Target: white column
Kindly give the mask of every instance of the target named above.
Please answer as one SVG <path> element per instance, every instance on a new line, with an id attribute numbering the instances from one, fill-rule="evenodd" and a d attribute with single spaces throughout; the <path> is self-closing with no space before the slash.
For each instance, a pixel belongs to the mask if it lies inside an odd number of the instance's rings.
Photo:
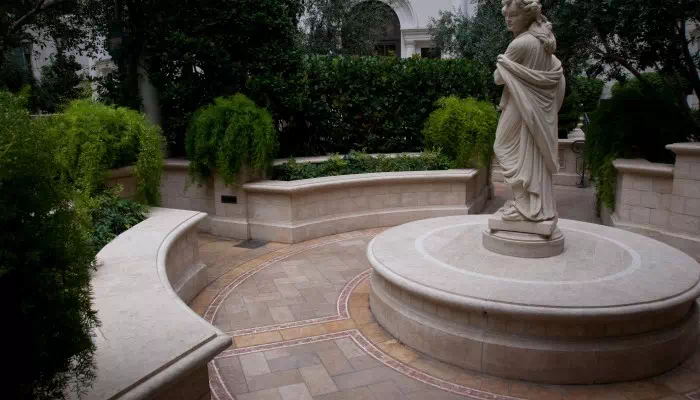
<path id="1" fill-rule="evenodd" d="M 405 53 L 402 58 L 408 58 L 412 57 L 415 53 L 415 42 L 414 40 L 408 41 L 410 40 L 405 40 Z"/>

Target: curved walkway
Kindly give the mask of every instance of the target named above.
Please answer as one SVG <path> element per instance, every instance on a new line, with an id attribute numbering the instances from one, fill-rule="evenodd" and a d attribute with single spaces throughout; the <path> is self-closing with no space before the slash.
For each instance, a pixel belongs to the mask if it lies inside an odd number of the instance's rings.
<path id="1" fill-rule="evenodd" d="M 234 344 L 209 364 L 212 398 L 221 400 L 304 399 L 324 400 L 337 399 L 480 399 L 609 399 L 613 400 L 652 399 L 675 400 L 700 399 L 700 351 L 678 368 L 662 376 L 642 381 L 608 385 L 584 386 L 562 386 L 533 384 L 473 374 L 429 358 L 410 349 L 395 340 L 376 323 L 369 309 L 369 265 L 365 256 L 366 245 L 382 228 L 330 236 L 293 245 L 267 244 L 255 249 L 243 249 L 238 242 L 203 236 L 200 242 L 200 255 L 217 279 L 190 304 L 195 311 L 233 338 Z M 558 194 L 561 214 L 570 205 L 568 217 L 576 219 L 574 213 L 583 203 L 592 201 L 590 191 L 566 188 L 570 196 Z M 500 206 L 499 191 L 498 187 L 492 208 Z"/>

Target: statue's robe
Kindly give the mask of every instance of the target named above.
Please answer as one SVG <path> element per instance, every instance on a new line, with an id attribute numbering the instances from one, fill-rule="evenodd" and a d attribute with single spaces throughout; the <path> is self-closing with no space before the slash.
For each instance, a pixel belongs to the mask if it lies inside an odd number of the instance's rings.
<path id="1" fill-rule="evenodd" d="M 543 44 L 529 32 L 524 32 L 512 41 L 505 54 L 498 56 L 497 69 L 494 75 L 496 83 L 505 86 L 500 107 L 502 112 L 499 122 L 494 147 L 496 157 L 503 169 L 504 182 L 512 188 L 514 197 L 513 204 L 526 219 L 536 221 L 548 220 L 556 217 L 552 175 L 558 171 L 558 113 L 564 98 L 565 80 L 561 63 L 554 55 L 546 53 Z"/>

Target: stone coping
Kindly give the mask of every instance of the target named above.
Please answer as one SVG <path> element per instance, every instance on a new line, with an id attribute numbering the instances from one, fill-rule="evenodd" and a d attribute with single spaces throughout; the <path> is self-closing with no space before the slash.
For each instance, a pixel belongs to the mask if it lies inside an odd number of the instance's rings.
<path id="1" fill-rule="evenodd" d="M 108 169 L 106 179 L 113 179 L 129 177 L 133 176 L 135 172 L 135 167 L 132 165 L 127 166 L 109 170 Z M 188 170 L 189 168 L 189 161 L 184 159 L 165 159 L 164 162 L 164 169 L 168 169 L 177 170 L 177 169 Z"/>
<path id="2" fill-rule="evenodd" d="M 181 169 L 188 170 L 190 164 L 189 160 L 184 159 L 180 159 L 170 158 L 164 160 L 164 168 L 167 169 Z"/>
<path id="3" fill-rule="evenodd" d="M 232 343 L 231 338 L 201 318 L 178 297 L 167 277 L 166 268 L 167 255 L 177 239 L 195 227 L 207 214 L 193 211 L 153 208 L 150 217 L 117 237 L 98 253 L 99 266 L 92 279 L 94 305 L 101 325 L 95 332 L 97 377 L 84 399 L 141 399 L 156 396 L 179 380 L 188 376 L 203 366 Z"/>
<path id="4" fill-rule="evenodd" d="M 666 149 L 670 150 L 679 155 L 693 155 L 700 156 L 700 142 L 685 142 L 683 143 L 677 143 L 666 145 Z"/>
<path id="5" fill-rule="evenodd" d="M 384 172 L 334 176 L 290 181 L 261 181 L 242 185 L 245 191 L 251 193 L 258 192 L 282 194 L 288 194 L 327 189 L 343 188 L 366 185 L 380 185 L 390 183 L 442 182 L 449 181 L 461 181 L 473 178 L 478 174 L 478 169 L 456 169 L 454 170 L 425 171 Z"/>
<path id="6" fill-rule="evenodd" d="M 584 142 L 586 141 L 584 137 L 583 139 L 558 139 L 558 143 L 560 144 L 571 145 L 575 142 Z"/>
<path id="7" fill-rule="evenodd" d="M 674 173 L 674 167 L 672 164 L 654 163 L 644 159 L 617 159 L 612 162 L 615 169 L 622 172 L 651 176 L 665 177 L 672 178 Z"/>
<path id="8" fill-rule="evenodd" d="M 450 306 L 499 314 L 519 315 L 525 318 L 555 317 L 560 319 L 581 318 L 600 320 L 638 314 L 662 312 L 672 307 L 695 300 L 700 296 L 700 267 L 696 261 L 687 255 L 665 244 L 633 233 L 604 226 L 568 220 L 559 220 L 559 227 L 565 235 L 591 236 L 589 246 L 610 245 L 624 250 L 627 259 L 624 265 L 612 264 L 610 268 L 590 275 L 550 276 L 532 275 L 538 272 L 530 270 L 532 277 L 528 279 L 512 278 L 513 271 L 526 270 L 531 260 L 485 253 L 482 261 L 477 260 L 479 254 L 469 251 L 453 254 L 455 243 L 447 230 L 464 226 L 487 227 L 488 215 L 446 217 L 414 222 L 390 229 L 375 238 L 368 246 L 367 256 L 375 271 L 390 282 L 402 289 Z M 570 258 L 585 257 L 585 251 L 579 254 L 573 242 L 562 255 L 548 259 L 554 272 L 558 264 L 576 261 Z M 479 263 L 499 264 L 504 270 L 501 276 L 479 270 Z M 431 240 L 442 244 L 438 253 L 430 250 Z M 439 258 L 452 257 L 449 265 Z M 467 266 L 456 266 L 464 260 L 469 261 Z M 469 253 L 476 257 L 472 263 Z"/>

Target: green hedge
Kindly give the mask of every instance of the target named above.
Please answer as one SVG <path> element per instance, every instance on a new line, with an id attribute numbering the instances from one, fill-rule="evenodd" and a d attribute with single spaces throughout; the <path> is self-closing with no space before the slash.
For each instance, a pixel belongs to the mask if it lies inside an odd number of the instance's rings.
<path id="1" fill-rule="evenodd" d="M 664 147 L 668 144 L 699 139 L 698 126 L 690 112 L 680 102 L 675 85 L 677 81 L 659 74 L 650 73 L 644 75 L 649 83 L 646 87 L 636 79 L 614 86 L 612 98 L 601 103 L 598 111 L 592 114 L 592 124 L 587 128 L 585 153 L 586 163 L 590 166 L 591 178 L 596 184 L 599 202 L 610 208 L 614 208 L 616 176 L 612 161 L 617 158 L 643 158 L 652 162 L 672 163 L 675 155 Z"/>
<path id="2" fill-rule="evenodd" d="M 273 174 L 273 179 L 277 180 L 290 181 L 328 176 L 347 175 L 365 173 L 409 171 L 444 170 L 451 168 L 454 164 L 450 159 L 436 151 L 427 151 L 418 155 L 402 154 L 393 156 L 383 155 L 372 155 L 362 152 L 353 151 L 345 157 L 335 154 L 326 161 L 318 163 L 299 163 L 293 158 L 289 159 L 287 163 L 274 167 Z"/>
<path id="3" fill-rule="evenodd" d="M 438 99 L 445 96 L 471 97 L 490 100 L 496 97 L 490 90 L 491 72 L 478 67 L 476 63 L 459 59 L 400 59 L 392 57 L 337 57 L 313 56 L 305 59 L 302 72 L 292 77 L 282 85 L 277 85 L 274 97 L 267 95 L 271 86 L 265 78 L 254 78 L 249 81 L 247 91 L 258 104 L 270 107 L 280 128 L 281 156 L 304 156 L 343 153 L 359 150 L 376 153 L 421 151 L 423 147 L 423 128 Z"/>

